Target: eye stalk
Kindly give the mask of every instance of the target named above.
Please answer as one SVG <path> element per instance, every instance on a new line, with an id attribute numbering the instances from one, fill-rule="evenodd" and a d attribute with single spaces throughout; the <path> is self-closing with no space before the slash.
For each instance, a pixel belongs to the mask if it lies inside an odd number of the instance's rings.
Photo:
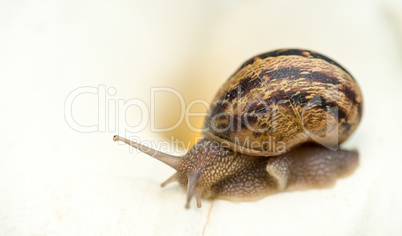
<path id="1" fill-rule="evenodd" d="M 118 135 L 114 135 L 113 137 L 113 141 L 121 141 L 135 148 L 148 155 L 153 157 L 158 160 L 168 165 L 176 170 L 180 169 L 179 168 L 180 162 L 180 157 L 170 155 L 153 149 L 138 143 L 119 136 Z"/>
<path id="2" fill-rule="evenodd" d="M 113 141 L 119 141 L 123 142 L 160 161 L 168 165 L 178 171 L 180 171 L 180 167 L 182 160 L 183 162 L 183 157 L 173 156 L 153 149 L 138 143 L 119 136 L 114 134 Z M 197 201 L 197 207 L 200 208 L 201 206 L 201 197 L 202 189 L 197 187 L 198 181 L 202 173 L 198 172 L 193 174 L 187 174 L 187 198 L 185 208 L 189 210 L 189 204 L 194 194 Z M 168 184 L 177 181 L 179 181 L 179 177 L 178 173 L 177 172 L 160 185 L 164 187 Z"/>

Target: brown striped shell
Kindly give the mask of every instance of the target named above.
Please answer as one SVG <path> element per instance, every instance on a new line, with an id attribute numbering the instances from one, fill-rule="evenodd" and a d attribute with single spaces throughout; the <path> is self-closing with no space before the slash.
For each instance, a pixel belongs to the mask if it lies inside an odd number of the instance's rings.
<path id="1" fill-rule="evenodd" d="M 362 94 L 356 82 L 348 71 L 334 61 L 318 53 L 306 50 L 292 49 L 285 49 L 270 52 L 255 56 L 247 61 L 227 80 L 214 99 L 211 105 L 210 114 L 204 122 L 204 136 L 217 140 L 238 152 L 251 155 L 262 156 L 272 156 L 281 154 L 303 143 L 313 142 L 328 146 L 338 145 L 349 137 L 359 124 L 362 114 Z"/>

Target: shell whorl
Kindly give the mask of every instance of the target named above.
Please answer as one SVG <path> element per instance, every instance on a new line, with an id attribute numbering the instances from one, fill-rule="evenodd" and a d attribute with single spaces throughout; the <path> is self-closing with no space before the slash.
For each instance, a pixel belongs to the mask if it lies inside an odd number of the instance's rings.
<path id="1" fill-rule="evenodd" d="M 204 126 L 207 130 L 203 135 L 224 143 L 234 150 L 246 154 L 260 156 L 271 156 L 278 155 L 306 142 L 315 142 L 327 145 L 335 145 L 344 141 L 350 136 L 359 124 L 362 114 L 362 97 L 359 87 L 351 75 L 341 65 L 322 55 L 311 51 L 294 49 L 278 50 L 255 56 L 247 61 L 227 80 L 214 99 L 211 105 L 210 114 L 205 121 Z"/>

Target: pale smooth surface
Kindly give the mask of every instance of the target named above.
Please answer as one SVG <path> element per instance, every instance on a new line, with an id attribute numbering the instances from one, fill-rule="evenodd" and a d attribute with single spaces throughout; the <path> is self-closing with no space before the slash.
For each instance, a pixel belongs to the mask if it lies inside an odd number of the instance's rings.
<path id="1" fill-rule="evenodd" d="M 402 235 L 402 177 L 401 124 L 402 54 L 402 5 L 400 1 L 350 0 L 324 1 L 160 1 L 144 3 L 140 1 L 4 1 L 0 2 L 0 199 L 0 235 L 296 235 Z M 363 121 L 357 131 L 343 146 L 360 150 L 360 165 L 354 174 L 337 182 L 334 188 L 272 195 L 256 202 L 237 203 L 221 200 L 203 200 L 203 208 L 197 209 L 193 200 L 190 210 L 184 210 L 185 192 L 174 183 L 162 190 L 158 185 L 174 173 L 172 169 L 142 154 L 130 152 L 128 147 L 112 142 L 112 136 L 120 130 L 124 130 L 141 123 L 141 109 L 134 106 L 127 108 L 126 121 L 116 116 L 112 105 L 132 99 L 139 106 L 151 104 L 151 87 L 169 87 L 181 92 L 187 105 L 195 99 L 210 100 L 221 85 L 243 61 L 258 53 L 286 47 L 307 48 L 324 53 L 348 68 L 360 84 L 365 100 Z M 65 103 L 70 93 L 85 86 L 95 89 L 110 89 L 105 99 L 114 103 L 106 108 L 107 123 L 99 125 L 96 132 L 84 133 L 72 129 L 65 119 Z M 90 126 L 106 119 L 102 111 L 98 117 L 98 95 L 87 93 L 75 98 L 71 113 L 79 124 Z M 193 141 L 197 135 L 184 125 L 165 133 L 151 132 L 149 123 L 144 129 L 128 134 L 146 141 L 166 141 L 164 146 L 170 154 L 180 153 L 184 149 L 171 149 L 171 135 L 185 141 Z M 155 100 L 155 123 L 157 127 L 167 127 L 180 118 L 180 102 L 172 93 L 160 93 Z M 199 127 L 201 119 L 192 122 Z"/>

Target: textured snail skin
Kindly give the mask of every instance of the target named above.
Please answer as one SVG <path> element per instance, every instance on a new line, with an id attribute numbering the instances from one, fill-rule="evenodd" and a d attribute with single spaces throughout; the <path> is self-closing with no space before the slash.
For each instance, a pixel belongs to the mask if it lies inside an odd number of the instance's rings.
<path id="1" fill-rule="evenodd" d="M 181 187 L 187 190 L 188 184 L 188 179 L 199 178 L 195 190 L 196 195 L 200 193 L 203 198 L 217 198 L 240 201 L 256 200 L 277 192 L 289 190 L 303 190 L 311 188 L 317 188 L 328 187 L 334 184 L 336 179 L 350 174 L 358 165 L 358 153 L 354 151 L 339 150 L 333 151 L 317 144 L 306 144 L 281 155 L 273 157 L 251 156 L 233 151 L 227 148 L 222 147 L 219 142 L 213 140 L 205 139 L 197 144 L 192 150 L 183 157 L 180 166 L 179 171 L 175 174 Z"/>
<path id="2" fill-rule="evenodd" d="M 146 147 L 115 135 L 114 141 L 122 141 L 163 162 L 178 171 L 161 185 L 177 181 L 181 187 L 187 190 L 186 209 L 191 200 L 194 195 L 200 208 L 202 198 L 219 198 L 240 201 L 255 200 L 277 192 L 327 187 L 333 185 L 337 178 L 350 174 L 358 165 L 358 152 L 339 149 L 338 145 L 347 139 L 357 127 L 361 119 L 363 104 L 361 92 L 355 80 L 342 66 L 325 56 L 308 50 L 286 49 L 274 51 L 256 56 L 245 62 L 226 82 L 219 91 L 211 105 L 210 115 L 205 119 L 204 126 L 207 131 L 203 133 L 204 138 L 181 157 L 172 156 Z"/>

